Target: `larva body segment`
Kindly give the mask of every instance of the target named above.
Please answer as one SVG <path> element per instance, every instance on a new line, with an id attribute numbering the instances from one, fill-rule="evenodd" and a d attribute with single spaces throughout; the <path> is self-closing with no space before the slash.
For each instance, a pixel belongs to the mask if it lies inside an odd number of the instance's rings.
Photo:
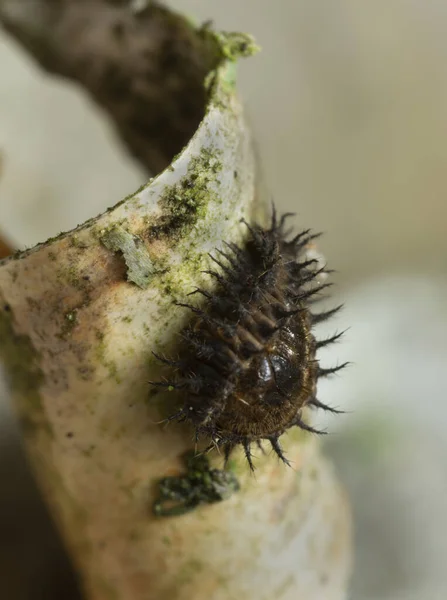
<path id="1" fill-rule="evenodd" d="M 192 423 L 198 436 L 208 436 L 214 445 L 224 447 L 226 460 L 235 446 L 242 445 L 251 469 L 251 444 L 266 439 L 280 458 L 287 463 L 278 439 L 287 429 L 296 426 L 312 432 L 319 433 L 303 421 L 302 412 L 306 404 L 333 411 L 316 399 L 317 378 L 336 372 L 345 365 L 329 369 L 321 369 L 315 355 L 318 347 L 335 341 L 339 335 L 317 343 L 312 332 L 313 325 L 331 317 L 339 308 L 315 315 L 310 309 L 319 292 L 331 284 L 318 282 L 329 272 L 314 259 L 306 258 L 306 248 L 318 235 L 306 230 L 289 240 L 283 228 L 289 214 L 284 214 L 278 222 L 274 211 L 269 229 L 247 225 L 251 236 L 243 246 L 228 244 L 212 258 L 220 269 L 208 273 L 217 280 L 218 288 L 214 295 L 200 289 L 194 291 L 206 297 L 205 306 L 201 309 L 189 304 L 181 304 L 194 312 L 194 319 L 183 332 L 184 348 L 179 361 L 160 359 L 176 368 L 175 378 L 171 381 L 156 384 L 181 389 L 184 401 L 182 409 L 174 416 Z"/>

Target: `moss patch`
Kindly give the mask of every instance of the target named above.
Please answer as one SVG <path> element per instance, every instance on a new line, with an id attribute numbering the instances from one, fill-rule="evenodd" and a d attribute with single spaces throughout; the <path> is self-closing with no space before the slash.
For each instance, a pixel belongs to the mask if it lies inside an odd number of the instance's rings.
<path id="1" fill-rule="evenodd" d="M 179 516 L 190 512 L 202 504 L 219 502 L 227 499 L 234 493 L 239 491 L 240 487 L 235 475 L 230 471 L 211 468 L 207 457 L 203 454 L 197 454 L 193 451 L 187 451 L 183 457 L 187 470 L 185 475 L 165 477 L 158 482 L 159 496 L 153 506 L 154 515 L 165 517 Z"/>

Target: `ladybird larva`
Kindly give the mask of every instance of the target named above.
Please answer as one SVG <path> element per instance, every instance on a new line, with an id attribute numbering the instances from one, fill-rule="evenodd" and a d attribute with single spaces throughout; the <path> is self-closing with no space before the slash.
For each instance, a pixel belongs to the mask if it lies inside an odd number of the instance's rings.
<path id="1" fill-rule="evenodd" d="M 217 447 L 223 447 L 226 461 L 235 446 L 242 445 L 249 465 L 253 471 L 251 444 L 267 440 L 282 461 L 289 465 L 278 439 L 288 429 L 296 426 L 310 432 L 321 433 L 303 421 L 302 412 L 305 405 L 339 413 L 316 398 L 317 379 L 340 371 L 347 363 L 331 368 L 321 368 L 316 357 L 317 349 L 337 341 L 341 333 L 317 342 L 311 330 L 315 324 L 327 320 L 339 310 L 341 306 L 325 312 L 314 313 L 312 307 L 321 292 L 332 284 L 323 280 L 330 272 L 315 259 L 305 255 L 310 243 L 320 235 L 306 229 L 289 240 L 289 232 L 285 231 L 285 222 L 292 214 L 287 212 L 278 220 L 274 208 L 271 223 L 267 229 L 244 222 L 250 234 L 244 245 L 225 243 L 226 250 L 216 250 L 219 257 L 210 256 L 220 270 L 205 271 L 217 281 L 217 289 L 213 294 L 200 288 L 191 293 L 205 296 L 205 306 L 201 308 L 188 304 L 179 304 L 193 312 L 194 318 L 182 333 L 184 344 L 183 353 L 177 361 L 158 356 L 161 361 L 175 368 L 176 374 L 172 380 L 151 383 L 158 386 L 179 389 L 183 394 L 183 408 L 167 420 L 177 419 L 190 422 L 195 429 L 196 437 L 207 436 Z"/>

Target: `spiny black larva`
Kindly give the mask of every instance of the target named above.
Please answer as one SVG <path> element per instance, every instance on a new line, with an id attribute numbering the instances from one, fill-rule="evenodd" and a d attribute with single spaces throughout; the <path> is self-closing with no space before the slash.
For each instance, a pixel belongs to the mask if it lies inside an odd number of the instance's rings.
<path id="1" fill-rule="evenodd" d="M 182 333 L 185 348 L 179 360 L 172 360 L 156 355 L 158 359 L 175 369 L 177 375 L 171 380 L 150 383 L 157 386 L 180 390 L 184 398 L 182 409 L 166 420 L 188 421 L 194 426 L 196 439 L 205 435 L 212 442 L 210 446 L 223 447 L 226 462 L 235 446 L 242 445 L 251 470 L 253 466 L 250 444 L 257 443 L 262 449 L 261 440 L 267 440 L 283 463 L 289 464 L 278 439 L 288 429 L 295 426 L 313 433 L 321 433 L 303 421 L 302 410 L 307 405 L 336 413 L 340 412 L 322 403 L 316 398 L 317 379 L 340 371 L 347 363 L 331 368 L 321 368 L 315 354 L 318 349 L 339 340 L 341 333 L 317 342 L 312 333 L 313 325 L 327 320 L 339 310 L 341 306 L 325 312 L 315 313 L 311 310 L 320 293 L 332 284 L 318 281 L 332 271 L 305 255 L 310 242 L 321 235 L 305 230 L 291 239 L 283 226 L 292 213 L 286 213 L 278 220 L 274 209 L 269 229 L 245 223 L 251 235 L 242 247 L 228 242 L 225 251 L 218 250 L 219 258 L 210 257 L 219 267 L 219 271 L 205 271 L 217 281 L 218 289 L 213 294 L 200 288 L 191 293 L 203 295 L 206 300 L 204 309 L 188 304 L 179 304 L 195 313 L 193 321 Z"/>

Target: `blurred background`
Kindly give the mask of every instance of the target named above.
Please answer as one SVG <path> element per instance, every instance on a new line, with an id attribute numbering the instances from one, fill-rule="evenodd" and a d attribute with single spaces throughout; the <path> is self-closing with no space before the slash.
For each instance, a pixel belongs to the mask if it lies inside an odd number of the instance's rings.
<path id="1" fill-rule="evenodd" d="M 447 516 L 447 380 L 444 367 L 447 359 L 447 69 L 447 4 L 442 0 L 285 0 L 276 4 L 267 0 L 173 0 L 167 4 L 201 20 L 213 19 L 218 28 L 252 32 L 264 51 L 239 66 L 239 87 L 255 136 L 270 190 L 279 208 L 296 211 L 296 225 L 326 231 L 320 247 L 337 272 L 335 295 L 345 303 L 345 310 L 327 332 L 349 327 L 344 341 L 321 357 L 323 365 L 351 359 L 353 364 L 339 376 L 321 386 L 321 400 L 351 412 L 331 419 L 318 415 L 318 424 L 329 429 L 326 446 L 351 497 L 355 521 L 356 565 L 351 588 L 352 600 L 434 600 L 446 598 Z M 145 181 L 145 174 L 126 154 L 107 120 L 77 87 L 44 75 L 11 39 L 0 33 L 0 227 L 18 247 L 30 246 L 75 225 L 111 206 Z M 66 566 L 26 469 L 4 390 L 0 395 L 0 596 L 8 600 L 69 598 Z M 34 591 L 12 567 L 19 554 L 25 562 Z"/>

